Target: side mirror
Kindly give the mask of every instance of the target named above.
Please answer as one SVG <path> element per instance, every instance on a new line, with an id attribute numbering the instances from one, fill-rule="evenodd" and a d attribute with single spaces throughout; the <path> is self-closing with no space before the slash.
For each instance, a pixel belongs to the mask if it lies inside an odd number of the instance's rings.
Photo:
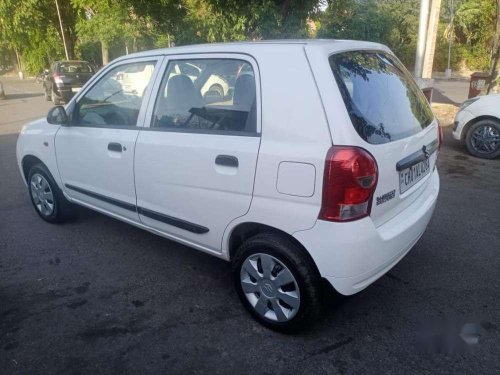
<path id="1" fill-rule="evenodd" d="M 69 121 L 68 116 L 63 106 L 54 106 L 48 113 L 47 117 L 47 121 L 49 124 L 60 125 L 68 125 Z"/>

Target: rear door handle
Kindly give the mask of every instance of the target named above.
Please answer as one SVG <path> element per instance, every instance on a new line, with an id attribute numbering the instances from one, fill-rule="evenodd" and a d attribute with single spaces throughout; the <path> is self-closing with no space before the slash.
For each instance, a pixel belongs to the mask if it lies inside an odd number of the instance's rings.
<path id="1" fill-rule="evenodd" d="M 123 150 L 122 145 L 120 143 L 112 142 L 108 144 L 108 150 L 111 151 L 118 152 L 122 152 Z"/>
<path id="2" fill-rule="evenodd" d="M 238 167 L 239 165 L 238 158 L 234 156 L 228 155 L 218 155 L 215 160 L 215 164 L 223 166 L 234 167 Z"/>

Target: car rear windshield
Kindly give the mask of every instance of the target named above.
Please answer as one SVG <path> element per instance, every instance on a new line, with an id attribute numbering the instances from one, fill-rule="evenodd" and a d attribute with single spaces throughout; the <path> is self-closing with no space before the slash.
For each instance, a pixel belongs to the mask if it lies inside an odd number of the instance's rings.
<path id="1" fill-rule="evenodd" d="M 65 63 L 60 63 L 59 68 L 59 72 L 62 73 L 92 73 L 92 69 L 90 65 L 88 63 L 84 62 L 63 62 Z"/>
<path id="2" fill-rule="evenodd" d="M 350 51 L 329 56 L 329 62 L 352 122 L 359 135 L 367 142 L 373 144 L 387 143 L 411 136 L 419 132 L 433 121 L 433 114 L 425 97 L 402 64 L 395 57 L 380 51 Z"/>

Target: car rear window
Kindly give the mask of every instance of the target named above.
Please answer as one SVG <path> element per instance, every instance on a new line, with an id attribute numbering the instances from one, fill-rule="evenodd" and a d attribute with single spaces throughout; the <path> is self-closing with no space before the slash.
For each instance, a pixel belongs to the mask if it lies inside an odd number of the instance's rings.
<path id="1" fill-rule="evenodd" d="M 419 132 L 430 124 L 434 117 L 426 98 L 402 64 L 395 57 L 380 51 L 350 51 L 329 56 L 329 62 L 354 127 L 360 136 L 369 143 L 374 144 L 387 143 L 411 136 Z"/>
<path id="2" fill-rule="evenodd" d="M 60 63 L 59 68 L 59 72 L 62 73 L 92 73 L 92 69 L 90 65 L 88 63 L 84 62 L 63 62 L 65 63 Z"/>

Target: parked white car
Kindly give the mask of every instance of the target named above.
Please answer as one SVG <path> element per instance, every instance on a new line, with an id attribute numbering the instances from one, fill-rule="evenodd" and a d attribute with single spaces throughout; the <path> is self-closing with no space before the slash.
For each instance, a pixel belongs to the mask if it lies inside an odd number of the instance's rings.
<path id="1" fill-rule="evenodd" d="M 500 156 L 500 93 L 493 95 L 479 96 L 467 100 L 463 102 L 455 118 L 453 129 L 453 137 L 465 144 L 470 154 L 483 158 L 492 159 Z"/>
<path id="2" fill-rule="evenodd" d="M 424 96 L 398 59 L 384 45 L 355 41 L 270 41 L 178 47 L 133 54 L 115 60 L 94 76 L 65 107 L 54 107 L 45 118 L 25 126 L 18 139 L 17 154 L 20 170 L 29 190 L 29 195 L 37 213 L 47 222 L 60 222 L 72 214 L 72 204 L 81 205 L 231 262 L 236 289 L 245 307 L 263 324 L 276 330 L 296 330 L 312 319 L 319 310 L 322 278 L 344 295 L 358 293 L 386 273 L 408 253 L 425 231 L 434 210 L 440 185 L 436 163 L 440 142 L 440 129 Z M 232 89 L 223 103 L 204 100 L 201 88 L 214 74 L 227 76 Z M 128 70 L 151 72 L 144 90 L 122 91 L 115 77 Z M 197 86 L 189 76 L 177 73 L 178 65 L 187 63 L 203 66 Z"/>

